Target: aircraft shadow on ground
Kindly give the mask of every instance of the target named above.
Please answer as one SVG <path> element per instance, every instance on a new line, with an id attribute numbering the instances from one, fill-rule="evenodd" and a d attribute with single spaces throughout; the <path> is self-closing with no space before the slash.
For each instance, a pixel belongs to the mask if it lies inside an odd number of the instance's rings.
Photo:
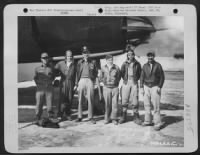
<path id="1" fill-rule="evenodd" d="M 163 110 L 184 110 L 184 106 L 182 105 L 176 105 L 172 103 L 160 103 L 160 109 Z M 144 110 L 144 102 L 140 101 L 139 104 L 139 110 Z M 153 110 L 153 106 L 151 103 L 151 107 Z M 130 104 L 129 108 L 131 109 L 132 107 Z"/>
<path id="2" fill-rule="evenodd" d="M 161 111 L 161 118 L 163 123 L 164 121 L 164 126 L 163 124 L 162 128 L 168 127 L 167 126 L 172 124 L 177 123 L 184 120 L 185 119 L 181 116 L 169 116 L 165 114 L 162 114 L 162 110 L 171 110 L 169 111 L 178 110 L 184 110 L 184 106 L 179 106 L 167 103 L 161 103 L 161 107 L 160 105 Z M 133 121 L 133 112 L 132 112 L 128 114 L 127 115 L 127 122 Z M 143 102 L 140 102 L 139 105 L 140 105 L 139 108 L 139 113 L 142 110 L 144 110 L 144 106 Z M 140 118 L 143 123 L 144 121 L 144 117 L 145 115 L 143 114 L 139 116 L 141 117 Z M 132 106 L 129 106 L 129 110 L 133 109 L 132 108 Z M 151 104 L 152 110 L 152 115 L 153 113 L 153 107 Z"/>
<path id="3" fill-rule="evenodd" d="M 160 115 L 162 116 L 162 120 L 164 123 L 163 127 L 161 128 L 164 128 L 168 126 L 169 125 L 183 121 L 185 119 L 181 116 L 164 116 Z"/>
<path id="4" fill-rule="evenodd" d="M 165 124 L 161 127 L 164 128 L 172 124 L 180 122 L 184 120 L 185 119 L 181 116 L 172 116 L 162 115 L 161 113 L 161 116 L 162 122 Z M 131 113 L 130 115 L 127 115 L 127 121 L 125 122 L 132 122 L 133 121 L 133 117 Z M 141 117 L 140 118 L 143 123 L 144 121 L 144 116 L 146 115 L 143 114 L 139 116 Z"/>

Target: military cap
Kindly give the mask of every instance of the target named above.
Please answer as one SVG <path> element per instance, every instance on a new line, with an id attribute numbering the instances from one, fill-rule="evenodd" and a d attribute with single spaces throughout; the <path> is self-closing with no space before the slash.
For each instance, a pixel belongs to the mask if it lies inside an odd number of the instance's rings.
<path id="1" fill-rule="evenodd" d="M 89 51 L 87 46 L 83 46 L 82 49 L 82 54 L 89 54 L 91 52 Z"/>
<path id="2" fill-rule="evenodd" d="M 45 52 L 41 54 L 41 58 L 49 58 L 48 53 Z"/>

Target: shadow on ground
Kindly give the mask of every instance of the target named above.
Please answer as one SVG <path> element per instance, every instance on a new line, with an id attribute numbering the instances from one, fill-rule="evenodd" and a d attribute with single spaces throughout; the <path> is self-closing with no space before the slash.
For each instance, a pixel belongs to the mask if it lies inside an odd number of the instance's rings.
<path id="1" fill-rule="evenodd" d="M 168 127 L 167 126 L 172 124 L 177 123 L 184 120 L 185 119 L 181 116 L 162 116 L 162 120 L 164 123 L 163 127 L 162 128 Z"/>
<path id="2" fill-rule="evenodd" d="M 163 110 L 184 110 L 184 106 L 183 105 L 181 106 L 168 103 L 161 103 L 160 105 L 160 109 Z M 139 110 L 144 110 L 144 104 L 141 100 L 139 103 Z M 129 108 L 132 109 L 131 104 Z M 151 104 L 151 106 L 153 110 L 153 106 Z"/>
<path id="3" fill-rule="evenodd" d="M 161 114 L 161 117 L 162 121 L 164 124 L 162 127 L 162 129 L 168 126 L 169 125 L 173 125 L 171 124 L 177 123 L 184 120 L 185 119 L 181 116 L 166 116 L 165 114 Z M 127 116 L 127 121 L 125 122 L 129 122 L 133 121 L 133 117 L 132 113 L 129 113 Z M 144 121 L 144 116 L 146 115 L 142 114 L 144 115 L 140 115 L 140 118 L 143 123 Z"/>
<path id="4" fill-rule="evenodd" d="M 33 109 L 27 109 L 23 108 L 25 109 L 18 109 L 18 122 L 21 123 L 27 123 L 35 121 L 35 110 Z M 72 117 L 71 115 L 72 120 L 73 120 L 77 119 L 76 111 L 75 111 L 73 112 L 72 113 Z M 42 118 L 47 117 L 47 111 L 45 108 L 43 111 Z M 83 118 L 87 118 L 87 114 L 83 114 Z M 56 113 L 55 116 L 56 118 Z"/>

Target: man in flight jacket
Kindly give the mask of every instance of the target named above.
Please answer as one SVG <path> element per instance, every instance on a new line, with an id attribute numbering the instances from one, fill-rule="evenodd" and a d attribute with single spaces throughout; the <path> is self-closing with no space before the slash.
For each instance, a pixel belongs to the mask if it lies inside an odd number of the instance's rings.
<path id="1" fill-rule="evenodd" d="M 144 95 L 144 99 L 145 115 L 145 119 L 143 124 L 144 126 L 151 125 L 152 123 L 151 106 L 151 102 L 152 102 L 154 109 L 154 114 L 153 118 L 154 122 L 154 129 L 156 130 L 160 130 L 160 129 L 163 124 L 161 121 L 160 112 L 160 105 L 161 93 L 161 89 L 163 86 L 165 78 L 163 70 L 161 64 L 155 61 L 154 59 L 155 55 L 154 51 L 151 51 L 147 53 L 148 61 L 143 67 L 140 80 L 141 93 Z"/>

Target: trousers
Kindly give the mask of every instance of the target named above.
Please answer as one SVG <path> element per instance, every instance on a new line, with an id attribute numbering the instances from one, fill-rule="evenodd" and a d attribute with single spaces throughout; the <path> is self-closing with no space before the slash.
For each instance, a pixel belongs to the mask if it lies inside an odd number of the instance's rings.
<path id="1" fill-rule="evenodd" d="M 93 111 L 94 95 L 94 84 L 92 80 L 88 78 L 81 78 L 78 84 L 78 98 L 79 102 L 78 107 L 78 118 L 82 118 L 82 106 L 85 100 L 85 98 L 88 102 L 88 119 L 94 118 L 93 117 Z"/>
<path id="2" fill-rule="evenodd" d="M 118 87 L 113 88 L 103 87 L 103 95 L 105 102 L 105 120 L 108 121 L 111 119 L 111 120 L 115 120 L 117 119 L 118 107 L 118 103 L 119 91 Z"/>
<path id="3" fill-rule="evenodd" d="M 150 123 L 151 125 L 152 121 L 151 106 L 151 102 L 153 106 L 154 111 L 153 109 L 153 121 L 155 125 L 161 123 L 160 110 L 160 105 L 161 93 L 160 95 L 157 91 L 158 86 L 155 86 L 151 88 L 145 85 L 144 86 L 144 100 L 145 116 L 145 121 L 146 123 Z"/>
<path id="4" fill-rule="evenodd" d="M 40 118 L 42 114 L 43 110 L 43 106 L 45 99 L 46 101 L 48 116 L 49 116 L 53 113 L 52 108 L 53 92 L 53 86 L 47 86 L 49 87 L 45 87 L 41 89 L 41 88 L 36 90 L 36 109 L 35 113 L 36 111 L 36 116 Z"/>
<path id="5" fill-rule="evenodd" d="M 127 111 L 129 103 L 131 102 L 131 104 L 133 107 L 133 111 L 134 115 L 136 113 L 138 113 L 139 106 L 138 95 L 138 84 L 133 82 L 132 80 L 128 80 L 127 84 L 123 84 L 121 90 L 122 103 L 122 107 L 124 112 Z"/>

